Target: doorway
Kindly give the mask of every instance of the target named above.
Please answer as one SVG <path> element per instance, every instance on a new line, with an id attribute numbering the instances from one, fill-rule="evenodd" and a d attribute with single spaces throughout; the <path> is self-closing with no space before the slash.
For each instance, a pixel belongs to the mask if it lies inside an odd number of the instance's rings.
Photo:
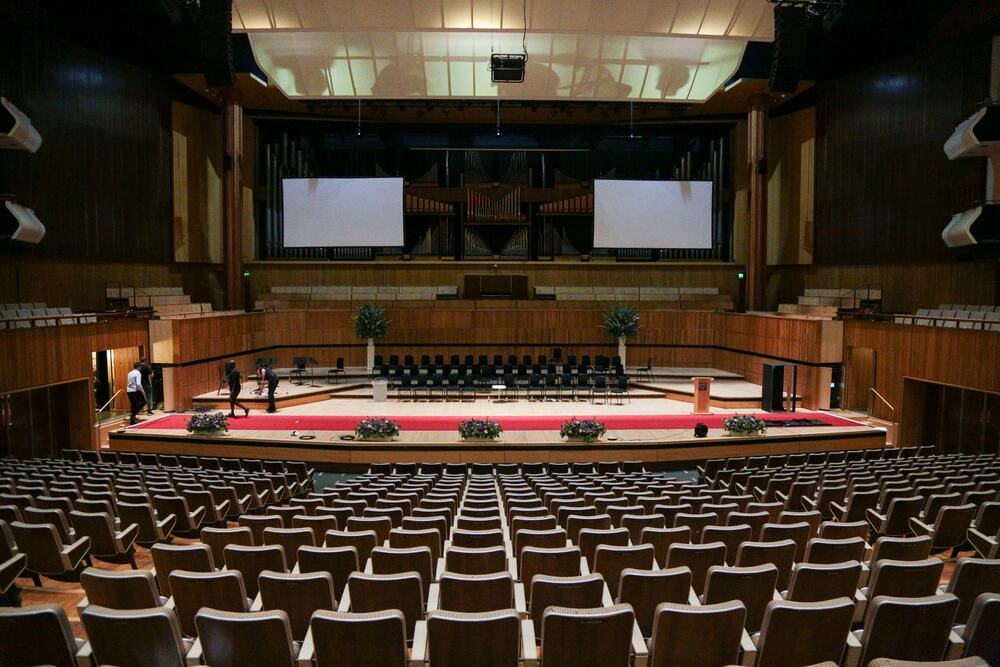
<path id="1" fill-rule="evenodd" d="M 845 409 L 863 412 L 872 415 L 874 409 L 872 388 L 876 388 L 877 353 L 873 348 L 853 347 L 847 347 L 847 362 L 845 366 L 843 405 Z"/>
<path id="2" fill-rule="evenodd" d="M 903 397 L 903 417 L 900 429 L 900 446 L 935 445 L 941 453 L 988 454 L 997 454 L 1000 449 L 1000 394 L 905 378 Z"/>

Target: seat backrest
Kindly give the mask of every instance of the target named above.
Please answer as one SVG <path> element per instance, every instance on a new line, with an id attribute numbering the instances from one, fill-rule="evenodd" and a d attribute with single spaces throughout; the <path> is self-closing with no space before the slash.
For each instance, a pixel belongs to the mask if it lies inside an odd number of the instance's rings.
<path id="1" fill-rule="evenodd" d="M 434 575 L 434 565 L 430 549 L 426 547 L 421 547 L 398 549 L 383 547 L 376 547 L 372 552 L 371 558 L 372 572 L 376 574 L 392 574 L 408 572 L 416 572 L 420 575 L 423 586 L 423 593 L 426 600 L 429 591 L 429 587 Z"/>
<path id="2" fill-rule="evenodd" d="M 801 561 L 804 557 L 807 544 L 812 535 L 812 528 L 808 522 L 798 522 L 789 524 L 779 523 L 769 523 L 764 525 L 761 532 L 760 541 L 765 542 L 771 542 L 787 540 L 792 540 L 796 544 L 795 562 Z"/>
<path id="3" fill-rule="evenodd" d="M 407 624 L 403 613 L 396 608 L 364 613 L 319 611 L 313 615 L 310 624 L 317 663 L 324 666 L 337 667 L 379 666 L 404 667 L 407 663 Z"/>
<path id="4" fill-rule="evenodd" d="M 451 547 L 445 555 L 445 571 L 463 574 L 488 574 L 507 570 L 506 552 L 503 547 L 473 548 Z"/>
<path id="5" fill-rule="evenodd" d="M 675 543 L 686 544 L 691 542 L 691 529 L 685 526 L 676 528 L 644 528 L 641 532 L 641 543 L 653 544 L 656 562 L 662 567 L 666 567 L 667 554 L 670 546 Z"/>
<path id="6" fill-rule="evenodd" d="M 247 595 L 253 597 L 259 592 L 258 581 L 260 573 L 267 570 L 282 572 L 288 571 L 284 549 L 281 545 L 249 546 L 231 544 L 224 547 L 225 566 L 229 569 L 242 573 Z"/>
<path id="7" fill-rule="evenodd" d="M 679 567 L 660 570 L 637 569 L 627 568 L 621 572 L 616 603 L 629 604 L 633 607 L 637 622 L 644 637 L 651 637 L 656 608 L 660 604 L 666 602 L 680 604 L 688 604 L 691 590 L 691 571 L 686 567 Z"/>
<path id="8" fill-rule="evenodd" d="M 206 607 L 222 611 L 245 612 L 249 607 L 242 574 L 235 570 L 215 572 L 191 572 L 183 570 L 173 570 L 169 576 L 170 584 L 176 612 L 183 632 L 190 636 L 197 636 L 197 628 L 195 624 L 195 616 L 199 609 Z"/>
<path id="9" fill-rule="evenodd" d="M 315 537 L 313 531 L 308 528 L 275 528 L 269 527 L 264 529 L 263 534 L 264 544 L 269 545 L 273 544 L 280 545 L 284 548 L 286 563 L 289 568 L 293 568 L 297 562 L 298 550 L 301 546 L 315 546 Z"/>
<path id="10" fill-rule="evenodd" d="M 706 579 L 704 598 L 704 604 L 712 604 L 734 600 L 742 601 L 747 611 L 746 620 L 746 629 L 750 632 L 756 632 L 760 627 L 766 606 L 773 598 L 777 576 L 777 569 L 772 563 L 750 567 L 736 567 L 714 566 L 710 567 Z"/>
<path id="11" fill-rule="evenodd" d="M 160 667 L 183 667 L 187 664 L 185 658 L 186 651 L 177 617 L 173 611 L 161 606 L 145 608 L 113 609 L 95 604 L 91 604 L 80 612 L 80 618 L 85 628 L 95 664 L 125 667 L 141 666 Z"/>
<path id="12" fill-rule="evenodd" d="M 944 562 L 936 557 L 918 561 L 899 561 L 882 559 L 872 565 L 866 598 L 871 599 L 883 595 L 902 597 L 923 597 L 935 594 L 943 569 Z"/>
<path id="13" fill-rule="evenodd" d="M 295 663 L 295 652 L 289 626 L 288 616 L 284 611 L 276 610 L 244 613 L 222 611 L 206 607 L 197 613 L 196 621 L 198 634 L 203 650 L 205 663 L 217 667 L 239 667 L 252 664 L 292 667 Z"/>
<path id="14" fill-rule="evenodd" d="M 902 660 L 927 661 L 939 660 L 944 656 L 955 615 L 959 604 L 958 598 L 950 594 L 911 598 L 880 596 L 869 602 L 865 617 L 860 663 L 865 665 L 877 658 L 893 658 Z"/>
<path id="15" fill-rule="evenodd" d="M 964 656 L 978 656 L 982 658 L 990 665 L 1000 664 L 1000 644 L 997 640 L 997 629 L 1000 625 L 1000 594 L 994 593 L 983 593 L 978 596 L 969 615 L 963 636 L 966 646 L 964 652 Z"/>
<path id="16" fill-rule="evenodd" d="M 362 531 L 327 531 L 325 538 L 325 547 L 354 547 L 358 555 L 359 567 L 363 569 L 369 558 L 373 549 L 379 544 L 377 534 L 370 530 Z"/>
<path id="17" fill-rule="evenodd" d="M 620 546 L 627 546 L 629 542 L 629 531 L 623 528 L 611 529 L 595 529 L 585 528 L 579 532 L 576 543 L 589 564 L 593 565 L 596 548 L 601 545 Z"/>
<path id="18" fill-rule="evenodd" d="M 580 575 L 580 569 L 581 551 L 576 547 L 568 547 L 548 549 L 544 548 L 528 547 L 522 549 L 518 570 L 520 579 L 530 591 L 530 583 L 535 575 L 545 575 L 565 577 Z"/>
<path id="19" fill-rule="evenodd" d="M 828 564 L 798 563 L 793 567 L 786 598 L 791 601 L 802 602 L 813 602 L 833 599 L 839 597 L 847 597 L 853 600 L 862 570 L 860 562 L 848 561 L 841 563 Z"/>
<path id="20" fill-rule="evenodd" d="M 792 667 L 800 665 L 812 665 L 829 661 L 839 665 L 850 630 L 854 606 L 851 598 L 836 598 L 819 602 L 804 602 L 772 601 L 767 605 L 757 645 L 758 651 L 755 667 Z"/>
<path id="21" fill-rule="evenodd" d="M 541 644 L 545 667 L 628 667 L 630 659 L 631 637 L 634 621 L 634 613 L 629 605 L 616 605 L 611 607 L 583 608 L 568 608 L 560 606 L 553 606 L 546 609 L 542 621 Z"/>
<path id="22" fill-rule="evenodd" d="M 870 559 L 871 564 L 883 559 L 898 560 L 924 560 L 929 556 L 932 540 L 928 535 L 914 537 L 880 537 L 875 542 Z"/>
<path id="23" fill-rule="evenodd" d="M 150 549 L 159 589 L 162 595 L 170 596 L 172 592 L 169 576 L 173 570 L 182 570 L 190 572 L 212 572 L 215 568 L 211 552 L 208 546 L 203 544 L 170 545 L 164 544 L 155 544 Z"/>
<path id="24" fill-rule="evenodd" d="M 14 521 L 10 524 L 10 528 L 19 550 L 27 555 L 27 566 L 30 571 L 45 574 L 60 574 L 66 571 L 66 567 L 62 554 L 62 542 L 55 526 L 51 524 L 31 524 Z"/>
<path id="25" fill-rule="evenodd" d="M 5 665 L 19 666 L 38 665 L 50 665 L 54 667 L 75 667 L 77 647 L 69 621 L 63 609 L 57 604 L 41 604 L 21 608 L 9 607 L 0 607 L 0 662 Z"/>
<path id="26" fill-rule="evenodd" d="M 487 574 L 469 575 L 446 572 L 440 576 L 438 609 L 469 613 L 476 613 L 507 609 L 513 606 L 514 581 L 508 572 L 498 572 Z"/>
<path id="27" fill-rule="evenodd" d="M 471 665 L 479 667 L 505 667 L 518 664 L 520 649 L 519 640 L 520 628 L 518 614 L 514 609 L 507 609 L 478 613 L 466 613 L 441 610 L 430 612 L 427 622 L 429 651 L 436 667 L 465 667 Z M 475 641 L 468 640 L 475 636 Z"/>
<path id="28" fill-rule="evenodd" d="M 136 524 L 138 528 L 137 541 L 144 544 L 150 544 L 157 541 L 159 537 L 156 526 L 153 506 L 148 503 L 133 503 L 117 502 L 115 508 L 122 524 Z M 161 520 L 167 517 L 163 516 Z"/>
<path id="29" fill-rule="evenodd" d="M 407 637 L 412 637 L 416 621 L 423 618 L 425 600 L 421 575 L 416 572 L 406 572 L 394 574 L 368 574 L 357 572 L 351 575 L 348 580 L 348 589 L 351 600 L 351 610 L 362 613 L 394 609 L 402 611 L 406 621 Z"/>
<path id="30" fill-rule="evenodd" d="M 673 603 L 662 603 L 656 608 L 650 645 L 650 665 L 654 667 L 682 667 L 688 665 L 697 665 L 701 667 L 720 667 L 737 664 L 745 620 L 745 608 L 741 602 L 731 601 L 717 604 L 699 606 Z M 695 642 L 690 638 L 699 638 Z"/>
<path id="31" fill-rule="evenodd" d="M 744 542 L 752 539 L 752 526 L 745 524 L 722 526 L 709 525 L 702 530 L 702 542 L 723 542 L 726 546 L 726 562 L 734 565 L 738 552 L 739 546 Z"/>
<path id="32" fill-rule="evenodd" d="M 88 567 L 81 572 L 80 579 L 90 604 L 111 609 L 127 610 L 157 607 L 162 605 L 153 573 L 148 570 L 111 570 Z"/>
<path id="33" fill-rule="evenodd" d="M 964 544 L 967 531 L 973 519 L 977 509 L 976 505 L 969 503 L 962 505 L 952 505 L 941 507 L 938 511 L 934 528 L 933 545 L 938 548 L 946 548 Z"/>
<path id="34" fill-rule="evenodd" d="M 36 507 L 27 507 L 22 510 L 25 522 L 30 524 L 41 525 L 48 524 L 52 525 L 56 528 L 61 544 L 68 545 L 73 541 L 70 531 L 68 519 L 65 513 L 59 509 L 44 509 Z"/>
<path id="35" fill-rule="evenodd" d="M 645 544 L 636 546 L 624 546 L 598 545 L 595 552 L 593 571 L 602 575 L 606 582 L 612 597 L 617 597 L 619 590 L 620 576 L 622 571 L 627 568 L 652 570 L 655 566 L 653 545 Z"/>
<path id="36" fill-rule="evenodd" d="M 251 531 L 248 527 L 226 528 L 205 527 L 201 529 L 200 538 L 202 543 L 208 545 L 212 553 L 213 561 L 221 566 L 225 564 L 224 548 L 230 544 L 249 546 L 253 546 L 253 536 Z"/>
<path id="37" fill-rule="evenodd" d="M 443 545 L 443 537 L 437 529 L 428 529 L 416 530 L 401 528 L 395 528 L 390 531 L 389 538 L 389 546 L 395 548 L 411 548 L 424 546 L 430 549 L 434 563 L 440 557 Z"/>
<path id="38" fill-rule="evenodd" d="M 603 577 L 597 573 L 583 576 L 559 577 L 544 575 L 535 575 L 529 585 L 529 613 L 535 626 L 536 636 L 541 636 L 543 615 L 547 608 L 554 606 L 573 608 L 586 608 L 601 607 L 605 588 Z"/>
<path id="39" fill-rule="evenodd" d="M 726 545 L 720 542 L 715 542 L 704 544 L 672 544 L 669 548 L 666 561 L 666 567 L 671 568 L 681 566 L 686 566 L 692 571 L 692 587 L 699 596 L 703 591 L 708 570 L 713 565 L 724 565 L 725 561 Z"/>
<path id="40" fill-rule="evenodd" d="M 361 569 L 359 563 L 357 551 L 354 547 L 311 547 L 305 546 L 299 548 L 298 568 L 301 573 L 324 572 L 330 574 L 334 588 L 334 595 L 337 600 L 342 596 L 350 574 Z"/>
<path id="41" fill-rule="evenodd" d="M 979 595 L 986 593 L 1000 593 L 1000 559 L 987 559 L 963 557 L 957 560 L 950 579 L 946 588 L 946 592 L 956 595 L 959 599 L 960 603 L 955 622 L 963 625 L 967 620 L 974 604 Z"/>
<path id="42" fill-rule="evenodd" d="M 78 538 L 85 536 L 90 539 L 90 553 L 99 556 L 113 556 L 121 553 L 115 532 L 112 515 L 102 512 L 88 512 L 74 511 L 70 513 L 70 518 Z"/>
<path id="43" fill-rule="evenodd" d="M 813 538 L 808 542 L 803 562 L 827 564 L 838 563 L 848 561 L 860 561 L 864 558 L 866 543 L 864 539 L 859 537 L 851 537 L 838 539 Z"/>
<path id="44" fill-rule="evenodd" d="M 324 572 L 297 574 L 269 571 L 263 571 L 259 577 L 259 587 L 263 609 L 283 609 L 288 615 L 293 638 L 297 641 L 302 641 L 307 633 L 311 616 L 316 610 L 328 610 L 332 611 L 336 609 L 332 576 Z"/>
<path id="45" fill-rule="evenodd" d="M 513 547 L 515 556 L 519 561 L 521 552 L 526 547 L 551 548 L 560 548 L 566 546 L 567 536 L 567 531 L 562 528 L 553 528 L 549 529 L 520 529 L 513 533 Z"/>

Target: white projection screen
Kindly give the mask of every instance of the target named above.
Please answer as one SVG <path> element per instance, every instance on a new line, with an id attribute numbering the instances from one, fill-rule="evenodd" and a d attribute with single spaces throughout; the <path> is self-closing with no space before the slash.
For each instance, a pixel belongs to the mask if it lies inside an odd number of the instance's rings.
<path id="1" fill-rule="evenodd" d="M 337 247 L 404 246 L 403 210 L 403 178 L 300 178 L 283 180 L 284 247 Z"/>
<path id="2" fill-rule="evenodd" d="M 712 247 L 712 181 L 665 181 L 605 180 L 597 179 L 594 186 L 594 248 L 609 248 L 695 249 Z"/>

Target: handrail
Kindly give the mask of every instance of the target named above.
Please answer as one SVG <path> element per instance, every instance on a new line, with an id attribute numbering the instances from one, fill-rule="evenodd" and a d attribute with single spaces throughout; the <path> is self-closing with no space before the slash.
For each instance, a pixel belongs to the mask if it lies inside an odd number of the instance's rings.
<path id="1" fill-rule="evenodd" d="M 102 407 L 95 412 L 100 413 L 104 411 L 104 409 L 108 407 L 122 391 L 120 388 Z"/>

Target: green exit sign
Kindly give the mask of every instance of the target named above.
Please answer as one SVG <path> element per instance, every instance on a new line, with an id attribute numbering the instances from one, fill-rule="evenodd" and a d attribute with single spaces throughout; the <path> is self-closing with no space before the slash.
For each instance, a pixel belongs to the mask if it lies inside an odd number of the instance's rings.
<path id="1" fill-rule="evenodd" d="M 745 279 L 745 273 L 743 272 L 739 272 L 738 275 L 738 279 L 741 280 Z"/>
<path id="2" fill-rule="evenodd" d="M 251 272 L 249 271 L 244 271 L 243 274 L 243 278 L 247 279 L 250 278 L 251 274 Z"/>

